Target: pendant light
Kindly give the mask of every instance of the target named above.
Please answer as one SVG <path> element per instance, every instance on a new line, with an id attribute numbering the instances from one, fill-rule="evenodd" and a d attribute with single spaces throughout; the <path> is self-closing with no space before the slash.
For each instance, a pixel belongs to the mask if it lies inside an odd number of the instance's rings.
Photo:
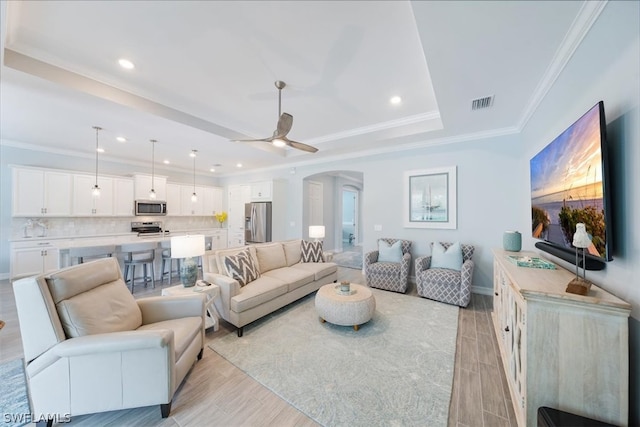
<path id="1" fill-rule="evenodd" d="M 99 153 L 98 134 L 101 129 L 102 131 L 102 128 L 97 126 L 93 126 L 93 127 L 96 131 L 96 141 L 95 154 L 96 158 L 95 173 L 95 184 L 92 189 L 92 193 L 93 197 L 99 197 L 100 195 L 100 188 L 98 184 L 98 157 Z"/>
<path id="2" fill-rule="evenodd" d="M 193 192 L 191 196 L 191 200 L 193 204 L 197 202 L 197 195 L 195 189 L 195 162 L 197 150 L 192 149 L 190 156 L 193 157 Z"/>
<path id="3" fill-rule="evenodd" d="M 158 141 L 154 139 L 149 140 L 152 144 L 152 160 L 151 164 L 152 174 L 151 189 L 149 193 L 149 198 L 152 200 L 156 199 L 156 193 L 154 189 L 154 166 L 155 162 L 154 159 L 155 143 Z"/>

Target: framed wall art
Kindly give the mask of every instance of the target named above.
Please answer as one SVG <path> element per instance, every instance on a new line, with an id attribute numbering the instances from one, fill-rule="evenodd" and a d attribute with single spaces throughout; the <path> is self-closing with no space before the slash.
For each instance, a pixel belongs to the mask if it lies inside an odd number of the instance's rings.
<path id="1" fill-rule="evenodd" d="M 439 168 L 405 171 L 404 176 L 404 227 L 413 228 L 457 229 L 457 214 L 456 191 L 457 187 L 456 172 L 456 166 Z"/>

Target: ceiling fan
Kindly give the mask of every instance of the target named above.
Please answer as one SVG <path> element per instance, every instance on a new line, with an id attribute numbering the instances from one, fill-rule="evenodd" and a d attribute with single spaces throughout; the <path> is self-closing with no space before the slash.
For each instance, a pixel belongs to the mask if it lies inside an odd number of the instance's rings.
<path id="1" fill-rule="evenodd" d="M 287 113 L 281 113 L 281 91 L 286 86 L 285 82 L 278 80 L 274 83 L 278 91 L 278 113 L 279 117 L 276 129 L 271 137 L 261 139 L 243 140 L 236 140 L 239 142 L 267 142 L 272 144 L 277 147 L 289 146 L 301 150 L 313 153 L 317 152 L 319 150 L 312 146 L 299 142 L 288 139 L 287 136 L 292 127 L 293 120 L 293 116 Z"/>

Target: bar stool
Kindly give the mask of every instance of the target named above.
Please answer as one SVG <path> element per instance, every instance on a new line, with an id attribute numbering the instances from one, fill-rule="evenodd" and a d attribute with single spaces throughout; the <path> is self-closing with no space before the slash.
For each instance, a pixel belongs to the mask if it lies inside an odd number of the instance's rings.
<path id="1" fill-rule="evenodd" d="M 124 276 L 125 282 L 129 282 L 128 275 L 130 266 L 131 268 L 131 292 L 134 293 L 135 273 L 135 267 L 138 265 L 142 265 L 143 269 L 143 279 L 145 287 L 150 280 L 154 289 L 155 287 L 155 276 L 154 267 L 155 251 L 158 245 L 157 242 L 145 242 L 143 243 L 134 243 L 121 245 L 121 250 L 124 254 Z M 151 276 L 148 275 L 148 266 L 150 266 Z"/>
<path id="2" fill-rule="evenodd" d="M 205 251 L 209 251 L 212 249 L 213 241 L 213 237 L 211 236 L 205 236 Z M 198 258 L 198 268 L 201 272 L 203 270 L 202 263 L 203 261 L 201 256 L 199 257 Z"/>
<path id="3" fill-rule="evenodd" d="M 176 276 L 180 276 L 179 275 L 181 260 L 176 258 L 171 258 L 171 245 L 170 240 L 165 240 L 160 243 L 162 250 L 162 263 L 161 267 L 162 277 L 161 281 L 164 283 L 164 278 L 168 275 L 169 283 L 170 285 L 173 277 L 173 261 L 176 261 Z M 166 271 L 166 267 L 167 261 L 169 264 L 169 272 Z"/>
<path id="4" fill-rule="evenodd" d="M 101 246 L 81 247 L 69 249 L 69 255 L 71 260 L 76 257 L 79 265 L 85 262 L 85 260 L 90 260 L 107 257 L 112 257 L 112 254 L 116 252 L 116 245 L 103 245 Z"/>

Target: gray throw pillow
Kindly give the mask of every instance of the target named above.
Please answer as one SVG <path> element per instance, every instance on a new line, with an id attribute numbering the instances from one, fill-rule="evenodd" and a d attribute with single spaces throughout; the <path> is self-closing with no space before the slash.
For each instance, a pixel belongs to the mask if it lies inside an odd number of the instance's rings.
<path id="1" fill-rule="evenodd" d="M 229 277 L 233 278 L 239 282 L 240 286 L 244 286 L 260 277 L 260 274 L 256 264 L 248 249 L 246 249 L 233 256 L 226 256 L 224 262 Z"/>
<path id="2" fill-rule="evenodd" d="M 302 240 L 301 243 L 301 262 L 306 263 L 320 262 L 324 262 L 323 249 L 321 241 L 317 242 L 310 242 Z"/>

